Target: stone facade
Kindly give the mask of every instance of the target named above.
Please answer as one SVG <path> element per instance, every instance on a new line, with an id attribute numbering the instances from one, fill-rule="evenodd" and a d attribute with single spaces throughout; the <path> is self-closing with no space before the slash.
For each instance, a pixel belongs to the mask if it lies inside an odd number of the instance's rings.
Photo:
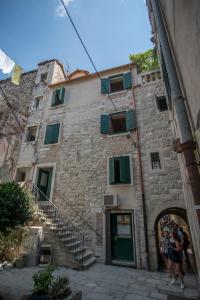
<path id="1" fill-rule="evenodd" d="M 156 105 L 156 96 L 164 96 L 164 83 L 157 74 L 148 82 L 144 80 L 144 74 L 138 74 L 135 65 L 126 65 L 99 72 L 102 78 L 115 78 L 116 75 L 131 72 L 134 86 L 109 95 L 101 93 L 101 83 L 96 74 L 90 74 L 82 70 L 79 77 L 77 72 L 66 79 L 61 65 L 56 61 L 49 61 L 39 64 L 31 97 L 32 101 L 37 97 L 41 97 L 41 105 L 35 110 L 31 104 L 26 127 L 37 126 L 36 140 L 32 142 L 26 142 L 26 132 L 21 141 L 15 176 L 16 181 L 19 170 L 25 170 L 26 174 L 25 181 L 31 181 L 37 185 L 40 170 L 52 171 L 48 197 L 62 212 L 64 216 L 86 234 L 86 245 L 92 247 L 94 254 L 99 257 L 100 261 L 107 263 L 115 263 L 111 256 L 110 217 L 114 214 L 128 214 L 131 218 L 132 226 L 134 261 L 128 264 L 140 268 L 147 268 L 147 260 L 143 207 L 141 187 L 141 176 L 140 161 L 137 136 L 139 136 L 142 167 L 144 175 L 144 187 L 147 216 L 147 231 L 149 243 L 150 268 L 157 269 L 157 261 L 155 235 L 154 231 L 156 219 L 162 210 L 172 207 L 184 207 L 182 187 L 176 154 L 171 151 L 172 134 L 168 121 L 168 112 L 159 112 Z M 136 109 L 137 123 L 137 129 L 117 134 L 101 134 L 101 114 L 111 114 L 116 112 L 112 101 L 119 112 L 123 112 Z M 127 156 L 130 163 L 130 184 L 109 184 L 109 158 Z M 43 144 L 47 125 L 60 123 L 60 129 L 58 142 L 54 144 Z M 65 87 L 65 96 L 63 105 L 51 107 L 52 97 L 55 90 Z M 151 171 L 150 152 L 159 152 L 162 166 L 161 170 Z M 108 209 L 103 204 L 104 194 L 118 195 L 119 205 Z M 47 73 L 46 79 L 41 82 L 41 77 L 43 73 Z"/>

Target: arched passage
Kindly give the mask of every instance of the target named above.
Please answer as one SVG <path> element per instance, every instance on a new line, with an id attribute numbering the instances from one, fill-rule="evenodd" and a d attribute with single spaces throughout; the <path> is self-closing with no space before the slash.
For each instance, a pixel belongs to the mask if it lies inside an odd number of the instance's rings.
<path id="1" fill-rule="evenodd" d="M 159 270 L 163 265 L 163 261 L 160 252 L 160 239 L 165 228 L 172 228 L 174 223 L 177 223 L 179 227 L 182 227 L 184 232 L 189 236 L 190 242 L 188 249 L 189 256 L 189 260 L 192 267 L 193 268 L 195 268 L 195 260 L 193 252 L 193 248 L 192 245 L 190 232 L 188 224 L 186 210 L 182 208 L 176 207 L 173 207 L 165 209 L 164 210 L 160 212 L 156 219 L 155 224 L 155 232 L 157 256 L 158 268 Z M 185 256 L 184 259 L 185 261 Z"/>

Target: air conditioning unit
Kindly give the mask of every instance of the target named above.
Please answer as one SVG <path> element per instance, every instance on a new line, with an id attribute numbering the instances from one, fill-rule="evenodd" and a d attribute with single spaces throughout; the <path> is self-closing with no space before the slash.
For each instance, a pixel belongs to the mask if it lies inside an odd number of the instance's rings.
<path id="1" fill-rule="evenodd" d="M 103 200 L 103 205 L 106 207 L 115 207 L 119 206 L 119 198 L 117 194 L 105 194 Z"/>

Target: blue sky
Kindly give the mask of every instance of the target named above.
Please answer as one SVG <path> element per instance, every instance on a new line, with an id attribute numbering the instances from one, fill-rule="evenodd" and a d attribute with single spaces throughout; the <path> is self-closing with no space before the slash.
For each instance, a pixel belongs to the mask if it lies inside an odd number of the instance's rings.
<path id="1" fill-rule="evenodd" d="M 26 71 L 37 68 L 37 63 L 48 59 L 57 58 L 65 65 L 65 70 L 68 63 L 70 72 L 77 68 L 82 69 L 86 69 L 93 73 L 93 69 L 68 19 L 64 14 L 59 0 L 1 0 L 0 19 L 0 29 L 1 43 L 0 48 Z M 150 27 L 148 18 L 146 5 L 144 0 L 65 0 L 69 11 L 96 65 L 99 70 L 127 63 L 129 54 L 141 52 L 153 47 L 150 41 Z M 2 72 L 0 72 L 0 78 L 2 78 Z"/>

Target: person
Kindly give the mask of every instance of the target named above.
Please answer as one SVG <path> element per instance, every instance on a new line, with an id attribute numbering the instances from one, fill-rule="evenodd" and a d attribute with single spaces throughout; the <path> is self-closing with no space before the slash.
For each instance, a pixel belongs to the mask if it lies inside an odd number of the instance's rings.
<path id="1" fill-rule="evenodd" d="M 174 284 L 177 279 L 177 277 L 179 277 L 181 282 L 181 288 L 184 289 L 184 284 L 182 270 L 182 259 L 181 254 L 183 247 L 183 245 L 180 237 L 177 232 L 178 231 L 173 230 L 170 234 L 170 241 L 168 249 L 169 263 L 169 270 L 171 274 L 173 277 L 171 284 Z"/>
<path id="2" fill-rule="evenodd" d="M 183 234 L 179 227 L 177 223 L 174 223 L 173 226 L 173 230 L 176 231 L 180 238 L 183 245 L 184 238 Z"/>
<path id="3" fill-rule="evenodd" d="M 162 235 L 160 241 L 160 252 L 165 264 L 166 270 L 168 273 L 168 255 L 169 239 L 169 232 L 166 230 L 165 230 Z"/>
<path id="4" fill-rule="evenodd" d="M 183 228 L 181 227 L 180 227 L 180 231 L 182 232 L 183 236 L 183 249 L 186 261 L 185 259 L 185 261 L 189 266 L 190 264 L 188 250 L 188 249 L 190 242 L 188 234 L 184 231 L 183 232 Z"/>

